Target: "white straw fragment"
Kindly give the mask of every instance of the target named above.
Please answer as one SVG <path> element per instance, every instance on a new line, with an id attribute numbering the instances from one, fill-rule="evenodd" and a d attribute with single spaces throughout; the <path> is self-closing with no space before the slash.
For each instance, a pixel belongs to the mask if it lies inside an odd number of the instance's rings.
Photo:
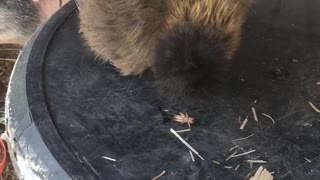
<path id="1" fill-rule="evenodd" d="M 220 165 L 220 163 L 218 161 L 212 160 L 213 162 L 214 163 L 218 165 Z"/>
<path id="2" fill-rule="evenodd" d="M 237 155 L 237 151 L 233 152 L 230 156 L 226 158 L 226 162 L 227 161 L 232 158 L 236 153 Z"/>
<path id="3" fill-rule="evenodd" d="M 264 113 L 262 113 L 262 115 L 268 118 L 275 124 L 275 120 L 269 115 Z"/>
<path id="4" fill-rule="evenodd" d="M 116 162 L 116 159 L 111 158 L 106 156 L 102 156 L 102 158 L 108 160 Z"/>
<path id="5" fill-rule="evenodd" d="M 235 169 L 236 172 L 237 170 L 240 166 L 241 165 L 237 165 Z"/>
<path id="6" fill-rule="evenodd" d="M 230 155 L 226 160 L 227 161 L 232 158 L 243 156 L 250 154 L 256 151 L 257 150 L 253 150 L 239 154 L 235 154 L 237 153 L 237 151 Z"/>
<path id="7" fill-rule="evenodd" d="M 310 162 L 312 161 L 307 158 L 305 156 L 304 158 L 306 161 Z"/>
<path id="8" fill-rule="evenodd" d="M 266 161 L 262 160 L 247 160 L 248 163 L 257 163 L 255 164 L 260 163 L 264 164 L 262 163 L 268 163 Z"/>
<path id="9" fill-rule="evenodd" d="M 240 138 L 232 140 L 232 142 L 240 141 L 248 139 L 253 136 L 255 135 L 253 134 L 252 134 L 248 136 L 243 138 Z"/>
<path id="10" fill-rule="evenodd" d="M 170 131 L 184 144 L 195 154 L 201 159 L 203 160 L 205 159 L 201 156 L 200 155 L 196 150 L 183 139 L 175 130 L 171 128 Z"/>
<path id="11" fill-rule="evenodd" d="M 233 157 L 238 157 L 250 154 L 256 151 L 257 150 L 250 150 L 250 151 L 239 154 L 234 155 Z"/>
<path id="12" fill-rule="evenodd" d="M 195 161 L 192 151 L 189 150 L 190 155 L 193 162 Z"/>
<path id="13" fill-rule="evenodd" d="M 192 130 L 190 129 L 184 129 L 182 130 L 178 130 L 175 132 L 179 133 L 188 132 Z"/>
<path id="14" fill-rule="evenodd" d="M 246 125 L 248 121 L 248 116 L 243 122 L 241 126 L 240 125 L 240 130 L 243 130 Z"/>
<path id="15" fill-rule="evenodd" d="M 311 107 L 317 112 L 320 113 L 320 111 L 313 103 L 309 101 L 310 102 L 308 102 Z"/>
<path id="16" fill-rule="evenodd" d="M 224 166 L 224 168 L 228 169 L 232 169 L 234 167 L 230 166 Z"/>
<path id="17" fill-rule="evenodd" d="M 239 146 L 237 145 L 235 146 L 231 148 L 230 148 L 229 152 L 237 148 Z"/>
<path id="18" fill-rule="evenodd" d="M 164 171 L 163 171 L 157 176 L 151 179 L 153 180 L 157 180 L 158 179 L 166 173 L 165 169 Z"/>
<path id="19" fill-rule="evenodd" d="M 250 108 L 252 109 L 253 117 L 254 115 L 254 120 L 258 122 L 258 119 L 255 108 L 254 107 Z"/>
<path id="20" fill-rule="evenodd" d="M 315 84 L 320 85 L 320 81 Z"/>

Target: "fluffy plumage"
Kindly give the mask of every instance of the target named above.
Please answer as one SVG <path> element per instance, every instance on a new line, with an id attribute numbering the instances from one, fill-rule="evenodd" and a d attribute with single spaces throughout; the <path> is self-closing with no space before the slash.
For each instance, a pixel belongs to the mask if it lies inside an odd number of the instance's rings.
<path id="1" fill-rule="evenodd" d="M 124 75 L 137 75 L 150 68 L 153 72 L 160 90 L 166 92 L 170 92 L 175 95 L 187 95 L 200 90 L 206 83 L 210 83 L 210 79 L 214 78 L 214 73 L 221 63 L 231 59 L 238 48 L 240 40 L 242 25 L 244 21 L 246 13 L 250 5 L 250 0 L 89 0 L 81 2 L 79 6 L 80 14 L 80 30 L 87 44 L 97 55 L 102 57 L 110 62 Z"/>

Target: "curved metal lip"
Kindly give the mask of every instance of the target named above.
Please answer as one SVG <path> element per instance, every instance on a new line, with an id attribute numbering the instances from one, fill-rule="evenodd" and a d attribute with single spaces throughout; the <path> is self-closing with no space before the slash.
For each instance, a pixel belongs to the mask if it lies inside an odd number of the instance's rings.
<path id="1" fill-rule="evenodd" d="M 72 0 L 59 10 L 59 13 L 54 14 L 48 21 L 35 32 L 31 38 L 22 52 L 22 54 L 27 53 L 19 58 L 16 65 L 20 63 L 25 64 L 26 62 L 26 72 L 14 72 L 17 73 L 23 73 L 25 77 L 25 81 L 18 83 L 23 83 L 27 91 L 21 94 L 26 94 L 27 103 L 29 106 L 28 113 L 32 121 L 35 125 L 44 143 L 55 159 L 65 171 L 72 179 L 95 179 L 92 175 L 81 163 L 70 150 L 61 137 L 56 129 L 51 117 L 50 112 L 47 106 L 47 100 L 45 95 L 44 78 L 44 73 L 45 55 L 51 40 L 59 26 L 63 23 L 65 19 L 71 15 L 76 9 L 76 5 Z M 10 112 L 10 105 L 7 106 L 5 111 Z M 13 95 L 8 92 L 7 98 Z M 12 112 L 12 114 L 18 113 L 20 112 Z M 13 84 L 18 82 L 9 82 Z M 23 91 L 22 89 L 17 91 Z"/>

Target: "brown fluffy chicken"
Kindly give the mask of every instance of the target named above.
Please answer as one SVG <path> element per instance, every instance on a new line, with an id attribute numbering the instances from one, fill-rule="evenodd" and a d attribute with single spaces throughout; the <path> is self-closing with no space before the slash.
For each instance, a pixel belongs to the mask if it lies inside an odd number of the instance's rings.
<path id="1" fill-rule="evenodd" d="M 120 71 L 122 75 L 137 75 L 150 68 L 154 75 L 161 91 L 168 92 L 175 95 L 185 95 L 200 91 L 205 84 L 210 83 L 211 79 L 214 79 L 214 73 L 221 62 L 224 62 L 232 58 L 238 48 L 240 40 L 242 25 L 245 19 L 246 14 L 251 4 L 251 0 L 86 0 L 79 3 L 80 19 L 80 30 L 87 44 L 96 54 L 112 64 Z"/>

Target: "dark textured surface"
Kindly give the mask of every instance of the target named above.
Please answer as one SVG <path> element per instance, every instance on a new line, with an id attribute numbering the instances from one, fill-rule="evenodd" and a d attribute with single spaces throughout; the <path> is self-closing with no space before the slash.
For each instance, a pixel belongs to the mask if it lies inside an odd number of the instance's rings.
<path id="1" fill-rule="evenodd" d="M 52 38 L 59 29 L 58 28 L 76 7 L 74 3 L 70 2 L 58 11 L 59 13 L 54 14 L 47 23 L 43 24 L 34 34 L 24 48 L 14 69 L 13 75 L 10 84 L 10 91 L 7 97 L 8 100 L 6 110 L 8 121 L 8 129 L 15 128 L 13 137 L 19 137 L 13 140 L 12 144 L 18 143 L 16 151 L 27 157 L 31 154 L 28 147 L 31 145 L 38 157 L 36 159 L 42 162 L 54 165 L 45 167 L 49 169 L 44 171 L 37 169 L 33 169 L 29 167 L 21 167 L 26 169 L 31 170 L 33 175 L 42 179 L 46 176 L 51 176 L 50 179 L 58 179 L 65 178 L 65 173 L 66 171 L 71 178 L 79 180 L 83 179 L 88 180 L 93 179 L 93 176 L 81 165 L 76 157 L 70 151 L 67 145 L 62 140 L 55 126 L 48 108 L 48 101 L 45 93 L 46 91 L 45 80 L 46 76 L 44 73 L 46 66 L 44 66 L 46 52 Z M 52 155 L 61 166 L 57 167 L 54 162 L 50 162 Z M 28 146 L 24 142 L 19 141 L 23 138 L 29 139 Z M 32 162 L 34 159 L 30 159 L 27 164 L 39 162 Z M 58 172 L 61 167 L 65 172 Z M 44 143 L 47 148 L 42 148 Z M 48 149 L 52 154 L 47 154 Z M 40 167 L 44 165 L 39 163 Z"/>
<path id="2" fill-rule="evenodd" d="M 48 47 L 43 64 L 42 80 L 43 90 L 51 117 L 57 131 L 71 151 L 88 170 L 98 179 L 149 179 L 166 169 L 165 179 L 240 179 L 256 169 L 259 165 L 254 165 L 252 170 L 245 159 L 262 159 L 268 162 L 265 166 L 270 171 L 274 171 L 276 179 L 320 179 L 320 124 L 319 115 L 308 106 L 308 101 L 312 101 L 320 108 L 319 85 L 315 84 L 320 81 L 320 20 L 319 1 L 315 0 L 300 1 L 296 0 L 284 1 L 268 0 L 257 0 L 250 14 L 249 20 L 245 27 L 241 48 L 233 63 L 224 68 L 217 93 L 206 103 L 169 103 L 158 97 L 152 87 L 152 80 L 147 72 L 141 77 L 122 77 L 108 65 L 103 65 L 90 54 L 86 48 L 81 46 L 82 42 L 77 32 L 77 12 L 72 13 L 56 32 Z M 171 113 L 186 112 L 197 120 L 191 131 L 181 135 L 205 158 L 204 162 L 196 157 L 196 161 L 192 162 L 187 148 L 169 132 L 170 128 L 183 129 L 188 127 L 168 121 L 163 112 L 166 108 Z M 230 154 L 229 149 L 235 145 L 239 146 L 238 153 L 255 149 L 255 153 L 225 162 L 225 158 Z M 244 131 L 239 130 L 240 123 L 237 118 L 244 119 L 248 114 L 250 119 Z M 258 113 L 259 123 L 254 122 L 251 112 L 251 107 L 255 107 Z M 252 138 L 242 141 L 234 142 L 230 140 L 250 135 L 254 134 Z M 271 114 L 276 121 L 275 125 L 260 113 Z M 226 169 L 222 166 L 235 166 L 241 165 L 237 171 Z M 101 155 L 116 158 L 117 162 L 102 159 Z M 212 160 L 220 161 L 221 165 L 214 164 Z M 305 158 L 310 159 L 310 164 Z"/>

